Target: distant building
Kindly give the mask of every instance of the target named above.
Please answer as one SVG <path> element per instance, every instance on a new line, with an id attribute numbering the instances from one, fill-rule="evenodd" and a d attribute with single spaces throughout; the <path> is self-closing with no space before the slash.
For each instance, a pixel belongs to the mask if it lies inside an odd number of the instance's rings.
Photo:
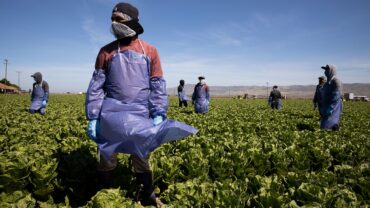
<path id="1" fill-rule="evenodd" d="M 15 94 L 19 93 L 19 90 L 15 87 L 6 85 L 2 83 L 0 83 L 0 93 L 3 94 Z"/>
<path id="2" fill-rule="evenodd" d="M 344 93 L 344 99 L 347 101 L 369 101 L 369 98 L 366 96 L 354 95 L 354 93 Z"/>
<path id="3" fill-rule="evenodd" d="M 354 93 L 344 93 L 344 98 L 346 101 L 350 101 L 354 99 Z"/>
<path id="4" fill-rule="evenodd" d="M 366 96 L 354 96 L 354 100 L 357 101 L 369 101 L 369 98 Z"/>

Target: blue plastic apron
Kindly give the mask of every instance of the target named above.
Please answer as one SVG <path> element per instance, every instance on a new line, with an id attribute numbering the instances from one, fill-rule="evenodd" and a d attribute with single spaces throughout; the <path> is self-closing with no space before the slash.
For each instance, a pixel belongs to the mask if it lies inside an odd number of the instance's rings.
<path id="1" fill-rule="evenodd" d="M 42 103 L 43 99 L 45 93 L 42 87 L 42 81 L 40 84 L 36 84 L 33 89 L 31 97 L 31 101 L 30 110 L 38 110 L 42 107 Z"/>
<path id="2" fill-rule="evenodd" d="M 165 120 L 160 124 L 155 126 L 149 115 L 150 83 L 150 62 L 148 56 L 130 50 L 122 51 L 118 51 L 111 60 L 106 71 L 106 78 L 105 82 L 106 96 L 103 101 L 100 116 L 100 127 L 97 132 L 97 141 L 98 147 L 102 156 L 108 159 L 115 153 L 119 152 L 133 154 L 143 158 L 162 144 L 171 141 L 180 139 L 196 133 L 198 130 L 184 123 L 172 120 Z"/>
<path id="3" fill-rule="evenodd" d="M 334 127 L 334 125 L 339 125 L 339 124 L 341 113 L 343 109 L 343 105 L 341 97 L 340 92 L 332 89 L 332 84 L 328 82 L 326 83 L 325 83 L 322 89 L 321 94 L 323 97 L 322 107 L 320 108 L 319 109 L 322 116 L 321 119 L 320 128 L 323 129 L 330 129 Z M 328 111 L 328 109 L 332 109 L 332 114 L 328 116 L 326 116 L 326 111 Z"/>
<path id="4" fill-rule="evenodd" d="M 207 94 L 206 90 L 205 85 L 197 85 L 195 89 L 195 101 L 194 106 L 196 114 L 197 113 L 204 113 L 208 112 L 208 108 L 209 102 L 207 98 Z"/>

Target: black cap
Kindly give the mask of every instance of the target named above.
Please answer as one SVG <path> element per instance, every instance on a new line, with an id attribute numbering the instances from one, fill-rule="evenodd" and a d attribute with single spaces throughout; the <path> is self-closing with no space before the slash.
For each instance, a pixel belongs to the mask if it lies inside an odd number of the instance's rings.
<path id="1" fill-rule="evenodd" d="M 198 79 L 201 80 L 206 78 L 203 76 L 199 76 Z"/>
<path id="2" fill-rule="evenodd" d="M 278 86 L 276 85 L 274 85 L 273 88 L 274 89 L 278 88 Z"/>
<path id="3" fill-rule="evenodd" d="M 35 78 L 36 77 L 42 77 L 42 74 L 39 72 L 37 72 L 32 75 L 30 76 L 33 77 Z"/>
<path id="4" fill-rule="evenodd" d="M 37 72 L 32 75 L 30 76 L 33 77 L 35 79 L 36 83 L 40 83 L 42 80 L 42 74 L 39 72 Z"/>
<path id="5" fill-rule="evenodd" d="M 112 13 L 115 12 L 120 12 L 129 16 L 133 19 L 138 19 L 139 13 L 138 9 L 130 4 L 129 3 L 125 3 L 121 2 L 122 3 L 118 3 L 113 9 Z"/>
<path id="6" fill-rule="evenodd" d="M 327 79 L 323 76 L 318 77 L 319 80 L 323 80 Z"/>
<path id="7" fill-rule="evenodd" d="M 324 65 L 326 66 L 321 66 L 322 69 L 326 70 L 330 68 L 329 65 Z"/>
<path id="8" fill-rule="evenodd" d="M 114 8 L 113 9 L 112 13 L 116 12 L 120 12 L 128 16 L 133 19 L 123 23 L 126 25 L 136 32 L 138 35 L 143 33 L 145 31 L 139 22 L 139 12 L 137 8 L 132 5 L 128 3 L 121 2 L 121 3 L 116 4 Z"/>

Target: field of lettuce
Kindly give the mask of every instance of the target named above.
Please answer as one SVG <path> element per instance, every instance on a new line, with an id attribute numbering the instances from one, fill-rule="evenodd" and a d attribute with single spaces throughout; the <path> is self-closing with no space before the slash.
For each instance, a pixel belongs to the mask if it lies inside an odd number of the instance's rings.
<path id="1" fill-rule="evenodd" d="M 370 103 L 360 102 L 345 102 L 340 132 L 320 131 L 319 126 L 319 117 L 310 100 L 285 100 L 281 112 L 268 109 L 266 100 L 254 100 L 212 99 L 208 115 L 198 115 L 193 112 L 192 107 L 178 108 L 177 98 L 171 98 L 168 117 L 187 123 L 199 129 L 197 135 L 161 146 L 150 156 L 156 190 L 167 207 L 370 207 Z M 46 116 L 28 114 L 29 97 L 25 95 L 0 95 L 0 207 L 141 207 L 133 200 L 135 192 L 135 181 L 127 155 L 119 154 L 119 165 L 115 172 L 114 188 L 96 191 L 96 181 L 95 168 L 97 164 L 96 145 L 84 134 L 87 124 L 84 113 L 84 95 L 51 95 Z"/>

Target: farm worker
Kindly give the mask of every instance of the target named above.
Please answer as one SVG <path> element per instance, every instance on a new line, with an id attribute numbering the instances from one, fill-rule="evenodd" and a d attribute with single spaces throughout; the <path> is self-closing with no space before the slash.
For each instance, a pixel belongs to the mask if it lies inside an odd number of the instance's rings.
<path id="1" fill-rule="evenodd" d="M 318 86 L 317 84 L 313 100 L 314 108 L 315 111 L 317 107 L 318 108 L 320 113 L 320 109 L 322 108 L 323 97 L 322 99 L 322 90 L 324 85 L 326 81 L 326 78 L 324 76 L 320 76 L 318 79 L 319 81 Z"/>
<path id="2" fill-rule="evenodd" d="M 322 115 L 321 120 L 320 128 L 323 129 L 339 130 L 339 126 L 340 116 L 342 112 L 342 85 L 340 81 L 336 76 L 336 66 L 332 64 L 328 64 L 328 65 L 320 67 L 325 70 L 325 75 L 328 81 L 323 85 L 322 94 L 323 95 L 322 108 L 320 108 L 320 114 Z"/>
<path id="3" fill-rule="evenodd" d="M 46 113 L 46 107 L 48 103 L 49 93 L 49 87 L 48 83 L 44 80 L 42 79 L 42 75 L 39 71 L 30 76 L 33 77 L 35 82 L 33 83 L 33 87 L 31 95 L 31 103 L 30 107 L 29 112 L 33 114 L 37 112 L 38 112 L 43 115 Z"/>
<path id="4" fill-rule="evenodd" d="M 136 178 L 138 189 L 137 200 L 144 205 L 160 206 L 161 202 L 154 194 L 152 171 L 149 164 L 149 153 L 164 143 L 186 137 L 197 132 L 195 128 L 180 122 L 172 120 L 167 120 L 168 98 L 166 91 L 166 83 L 164 79 L 159 55 L 155 47 L 137 37 L 145 31 L 139 22 L 139 13 L 137 8 L 127 3 L 118 3 L 113 9 L 111 18 L 112 22 L 111 31 L 117 39 L 101 48 L 97 56 L 94 72 L 87 91 L 86 102 L 86 116 L 89 121 L 87 135 L 97 143 L 99 151 L 99 163 L 97 169 L 99 185 L 108 187 L 111 182 L 112 173 L 117 165 L 116 153 L 126 153 L 131 154 L 131 159 Z"/>
<path id="5" fill-rule="evenodd" d="M 187 96 L 184 88 L 185 82 L 184 80 L 180 80 L 180 83 L 178 87 L 178 93 L 179 103 L 179 107 L 182 107 L 183 104 L 186 108 L 188 106 L 187 103 L 187 102 L 189 99 Z"/>
<path id="6" fill-rule="evenodd" d="M 198 113 L 204 113 L 208 112 L 208 107 L 210 100 L 209 88 L 205 81 L 205 77 L 203 76 L 199 76 L 198 78 L 199 82 L 196 85 L 194 89 L 194 91 L 192 95 L 192 101 L 194 105 L 195 112 Z"/>
<path id="7" fill-rule="evenodd" d="M 270 105 L 272 109 L 278 109 L 278 110 L 282 108 L 281 99 L 282 97 L 280 91 L 278 90 L 278 86 L 274 85 L 276 86 L 273 86 L 273 90 L 270 92 L 269 101 L 268 99 L 269 105 Z"/>

